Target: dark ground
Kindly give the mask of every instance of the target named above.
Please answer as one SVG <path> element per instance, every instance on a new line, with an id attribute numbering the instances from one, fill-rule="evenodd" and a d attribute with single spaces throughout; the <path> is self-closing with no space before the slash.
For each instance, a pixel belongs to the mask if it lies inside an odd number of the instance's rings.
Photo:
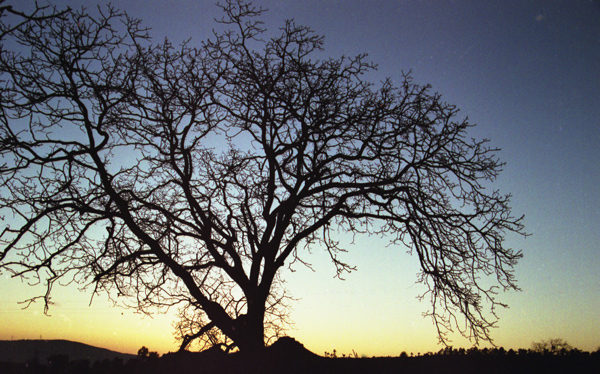
<path id="1" fill-rule="evenodd" d="M 408 373 L 430 374 L 437 373 L 450 374 L 457 373 L 466 374 L 475 373 L 492 374 L 517 373 L 587 373 L 600 374 L 600 353 L 590 353 L 578 351 L 557 355 L 535 353 L 527 350 L 507 351 L 503 349 L 485 350 L 445 350 L 435 354 L 413 357 L 361 358 L 328 358 L 315 355 L 290 337 L 279 341 L 269 348 L 262 359 L 245 357 L 239 354 L 228 355 L 221 351 L 214 350 L 201 353 L 183 353 L 167 354 L 161 357 L 151 357 L 131 359 L 127 361 L 119 358 L 92 362 L 85 360 L 71 360 L 64 355 L 57 355 L 47 362 L 9 363 L 0 363 L 0 374 L 173 374 L 186 373 L 203 374 L 227 374 L 246 373 L 250 374 L 341 373 L 347 374 L 370 373 Z"/>

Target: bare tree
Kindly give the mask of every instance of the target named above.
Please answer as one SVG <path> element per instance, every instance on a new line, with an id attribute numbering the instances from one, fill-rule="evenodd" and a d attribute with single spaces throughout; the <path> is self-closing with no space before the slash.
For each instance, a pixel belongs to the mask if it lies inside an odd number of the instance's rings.
<path id="1" fill-rule="evenodd" d="M 422 270 L 418 280 L 428 286 L 432 318 L 444 343 L 447 330 L 456 327 L 469 338 L 490 340 L 498 288 L 517 289 L 512 270 L 521 254 L 503 246 L 506 232 L 522 233 L 521 218 L 512 217 L 508 196 L 485 189 L 503 166 L 485 140 L 471 140 L 466 133 L 472 125 L 457 116 L 457 109 L 404 74 L 398 87 L 388 80 L 375 87 L 362 77 L 375 68 L 364 56 L 319 60 L 324 38 L 288 20 L 279 35 L 269 38 L 259 18 L 264 11 L 240 0 L 226 2 L 220 32 L 196 48 L 189 45 L 153 44 L 140 22 L 110 7 L 98 9 L 92 17 L 85 10 L 64 12 L 61 17 L 33 18 L 14 28 L 6 27 L 0 58 L 1 80 L 0 208 L 2 216 L 0 266 L 16 276 L 32 278 L 45 283 L 48 291 L 41 296 L 48 306 L 53 285 L 59 280 L 74 281 L 133 300 L 130 305 L 144 311 L 154 307 L 183 306 L 178 332 L 184 346 L 201 337 L 251 352 L 263 350 L 266 327 L 281 326 L 288 316 L 279 271 L 295 262 L 307 264 L 307 248 L 318 248 L 328 252 L 339 276 L 354 269 L 340 257 L 339 235 L 380 235 L 418 255 Z"/>
<path id="2" fill-rule="evenodd" d="M 61 11 L 57 11 L 56 8 L 48 6 L 40 6 L 36 1 L 35 8 L 30 14 L 16 9 L 10 5 L 3 5 L 7 0 L 0 0 L 0 17 L 3 21 L 0 25 L 0 41 L 7 35 L 12 33 L 18 29 L 33 21 L 40 21 L 46 19 L 64 16 L 70 9 Z M 7 14 L 13 16 L 12 21 L 6 22 L 6 18 Z"/>

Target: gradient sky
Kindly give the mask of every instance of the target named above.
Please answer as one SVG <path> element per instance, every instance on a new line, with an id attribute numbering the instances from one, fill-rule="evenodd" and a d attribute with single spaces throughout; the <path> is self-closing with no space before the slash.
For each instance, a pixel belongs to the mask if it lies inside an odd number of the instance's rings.
<path id="1" fill-rule="evenodd" d="M 477 126 L 470 134 L 491 139 L 493 145 L 501 148 L 500 158 L 508 163 L 494 187 L 514 195 L 512 204 L 515 215 L 525 215 L 527 238 L 508 236 L 507 245 L 524 251 L 524 257 L 515 270 L 522 292 L 503 293 L 499 298 L 511 307 L 500 311 L 499 327 L 492 332 L 496 344 L 508 348 L 529 348 L 531 342 L 558 336 L 581 350 L 593 350 L 600 346 L 600 136 L 600 2 L 587 0 L 438 1 L 290 0 L 255 2 L 269 9 L 266 26 L 275 29 L 290 17 L 326 36 L 325 56 L 355 55 L 366 51 L 380 69 L 369 78 L 377 82 L 387 76 L 400 80 L 402 71 L 412 70 L 416 83 L 429 83 Z M 340 353 L 356 352 L 363 355 L 397 355 L 404 351 L 415 353 L 440 350 L 431 320 L 421 317 L 429 304 L 415 300 L 425 289 L 416 283 L 417 259 L 406 254 L 406 248 L 386 247 L 386 242 L 370 239 L 358 240 L 344 258 L 359 268 L 343 281 L 333 278 L 335 271 L 326 254 L 317 248 L 306 259 L 314 265 L 315 272 L 300 267 L 284 274 L 290 294 L 298 300 L 292 303 L 294 328 L 287 332 L 317 354 L 335 349 Z M 162 353 L 177 349 L 172 336 L 171 315 L 142 316 L 129 310 L 112 307 L 105 296 L 95 297 L 90 307 L 91 290 L 80 292 L 72 286 L 56 290 L 51 317 L 44 316 L 41 304 L 22 311 L 17 302 L 36 290 L 4 275 L 0 282 L 0 339 L 69 339 L 131 353 L 143 345 Z M 212 18 L 220 16 L 212 0 L 165 1 L 115 0 L 111 3 L 150 26 L 156 42 L 168 37 L 176 42 L 192 37 L 192 42 L 206 39 L 214 25 Z M 472 343 L 458 336 L 453 339 L 455 347 L 469 347 Z M 79 7 L 85 1 L 61 0 L 59 4 Z"/>

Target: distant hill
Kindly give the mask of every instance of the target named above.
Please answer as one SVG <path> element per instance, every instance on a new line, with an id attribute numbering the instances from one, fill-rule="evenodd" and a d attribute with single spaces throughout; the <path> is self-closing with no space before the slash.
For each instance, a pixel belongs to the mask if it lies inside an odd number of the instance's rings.
<path id="1" fill-rule="evenodd" d="M 42 364 L 46 364 L 49 356 L 56 355 L 67 355 L 70 361 L 81 360 L 89 360 L 90 363 L 107 359 L 111 360 L 115 358 L 120 358 L 126 360 L 137 357 L 135 355 L 125 354 L 76 342 L 64 340 L 30 340 L 0 341 L 0 362 L 21 363 L 36 361 Z"/>

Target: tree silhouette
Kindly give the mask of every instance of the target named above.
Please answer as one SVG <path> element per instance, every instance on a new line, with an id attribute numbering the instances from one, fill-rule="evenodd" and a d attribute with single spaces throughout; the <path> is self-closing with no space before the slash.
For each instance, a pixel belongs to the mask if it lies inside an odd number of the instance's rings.
<path id="1" fill-rule="evenodd" d="M 197 47 L 152 42 L 141 22 L 110 7 L 97 9 L 97 14 L 69 10 L 59 16 L 36 18 L 11 29 L 9 14 L 2 14 L 4 39 L 0 56 L 1 82 L 0 208 L 2 216 L 0 267 L 16 275 L 46 283 L 47 292 L 40 296 L 48 306 L 53 285 L 59 280 L 73 281 L 131 299 L 131 306 L 147 311 L 154 307 L 183 306 L 178 332 L 183 344 L 202 337 L 247 351 L 261 351 L 269 334 L 276 334 L 287 317 L 286 296 L 278 274 L 285 265 L 305 262 L 308 248 L 320 248 L 329 254 L 339 277 L 354 268 L 338 256 L 345 249 L 337 239 L 342 235 L 377 235 L 387 237 L 393 245 L 406 246 L 419 258 L 421 270 L 418 280 L 427 286 L 432 308 L 429 313 L 444 343 L 446 331 L 455 327 L 471 339 L 490 339 L 498 286 L 516 290 L 512 269 L 522 254 L 502 246 L 506 232 L 522 233 L 521 218 L 512 217 L 507 195 L 485 189 L 503 166 L 485 140 L 468 139 L 467 132 L 472 125 L 457 116 L 458 110 L 404 73 L 399 87 L 387 80 L 376 87 L 362 77 L 375 68 L 364 55 L 320 60 L 324 39 L 307 28 L 286 20 L 279 36 L 269 37 L 260 20 L 263 10 L 240 0 L 223 4 L 222 31 Z M 466 324 L 458 323 L 458 315 L 466 317 Z M 488 286 L 490 276 L 497 286 Z"/>
<path id="2" fill-rule="evenodd" d="M 573 350 L 573 347 L 564 340 L 560 338 L 550 338 L 550 339 L 532 343 L 532 351 L 538 353 L 554 355 L 564 355 L 568 353 Z"/>

